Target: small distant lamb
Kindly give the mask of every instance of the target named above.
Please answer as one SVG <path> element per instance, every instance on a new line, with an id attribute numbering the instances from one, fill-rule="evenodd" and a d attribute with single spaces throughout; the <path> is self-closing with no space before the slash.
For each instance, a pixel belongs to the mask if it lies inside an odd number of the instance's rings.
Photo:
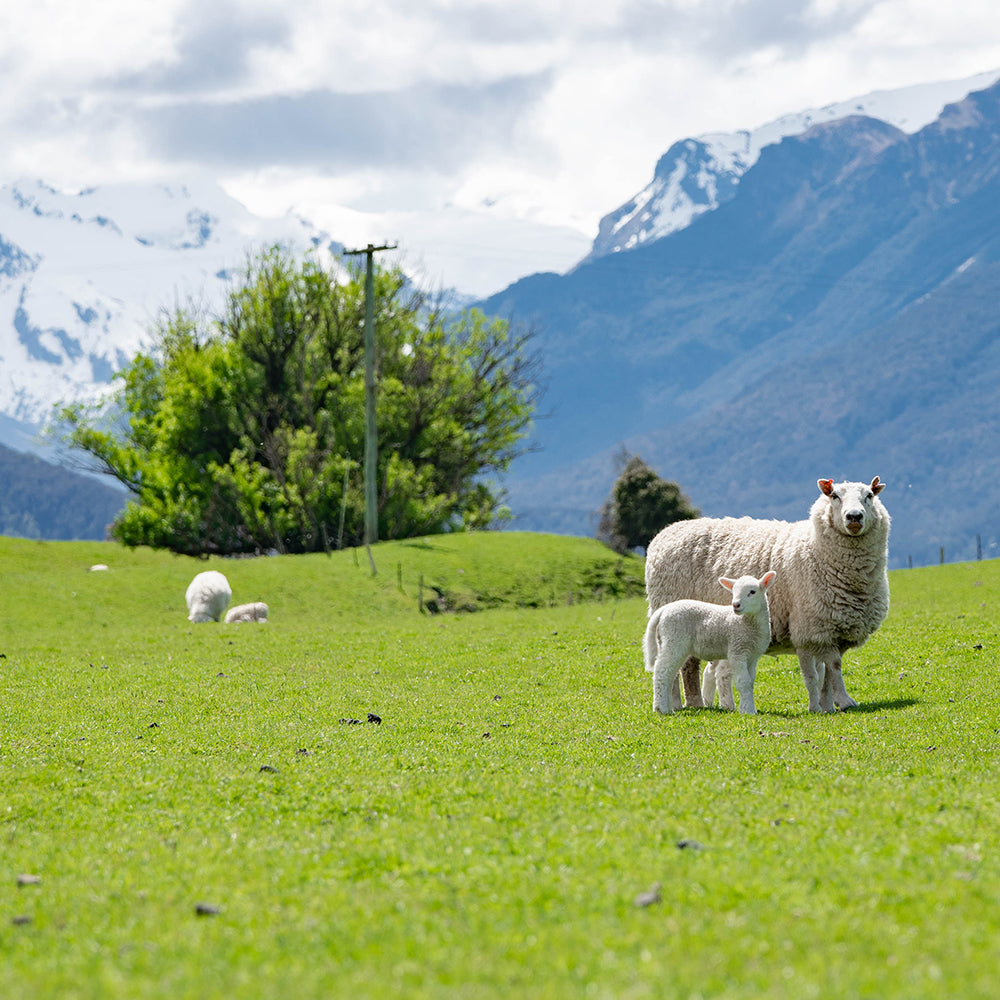
<path id="1" fill-rule="evenodd" d="M 194 623 L 199 623 L 219 620 L 225 611 L 232 597 L 232 592 L 226 577 L 218 571 L 206 571 L 196 575 L 188 587 L 186 593 L 186 601 L 189 612 L 188 619 Z"/>
<path id="2" fill-rule="evenodd" d="M 269 610 L 267 604 L 262 602 L 254 602 L 246 604 L 235 606 L 228 611 L 225 617 L 225 623 L 250 623 L 254 622 L 267 623 Z"/>
<path id="3" fill-rule="evenodd" d="M 771 635 L 767 591 L 777 575 L 771 570 L 759 578 L 745 575 L 736 580 L 721 577 L 718 582 L 732 593 L 732 603 L 729 607 L 686 599 L 672 602 L 658 608 L 649 618 L 644 637 L 645 669 L 653 674 L 653 707 L 656 712 L 669 715 L 679 707 L 674 705 L 671 693 L 682 665 L 691 658 L 699 660 L 727 660 L 740 698 L 740 713 L 756 714 L 753 692 L 757 662 L 770 645 Z"/>

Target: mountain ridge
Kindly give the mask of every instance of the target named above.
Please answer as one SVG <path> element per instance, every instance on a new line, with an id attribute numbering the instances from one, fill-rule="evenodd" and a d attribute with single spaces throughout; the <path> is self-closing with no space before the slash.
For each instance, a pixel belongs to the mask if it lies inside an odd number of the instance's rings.
<path id="1" fill-rule="evenodd" d="M 908 498 L 893 529 L 907 555 L 926 562 L 942 544 L 950 553 L 973 553 L 975 535 L 986 535 L 986 551 L 998 553 L 995 521 L 983 520 L 979 501 L 959 511 L 942 482 L 952 467 L 998 503 L 997 488 L 976 473 L 977 462 L 1000 459 L 1000 428 L 995 417 L 998 325 L 993 318 L 1000 244 L 1000 87 L 995 85 L 946 107 L 937 120 L 910 136 L 878 120 L 854 116 L 818 126 L 764 149 L 731 201 L 695 220 L 685 229 L 624 254 L 601 258 L 546 286 L 547 312 L 529 283 L 485 304 L 515 318 L 529 315 L 556 345 L 550 400 L 558 416 L 538 425 L 538 443 L 567 458 L 556 470 L 525 462 L 509 482 L 510 499 L 524 529 L 548 524 L 577 534 L 589 530 L 614 477 L 614 456 L 624 445 L 680 485 L 705 513 L 802 517 L 817 477 L 872 478 L 910 482 L 919 467 L 934 486 Z M 611 359 L 597 375 L 559 350 L 569 345 L 581 358 L 605 353 Z M 897 370 L 889 373 L 866 358 L 874 343 L 891 352 Z M 953 455 L 941 456 L 938 442 L 951 442 Z M 842 407 L 847 414 L 830 425 L 829 415 Z M 948 514 L 920 519 L 933 506 Z M 913 460 L 905 470 L 897 462 L 902 454 Z M 894 401 L 885 413 L 874 400 Z"/>
<path id="2" fill-rule="evenodd" d="M 743 175 L 754 165 L 764 148 L 819 124 L 859 115 L 884 121 L 910 134 L 934 120 L 944 106 L 1000 79 L 1000 71 L 990 71 L 965 78 L 872 92 L 849 100 L 782 116 L 756 128 L 727 133 L 709 133 L 675 142 L 657 162 L 651 182 L 625 203 L 600 219 L 598 234 L 584 262 L 609 254 L 629 250 L 687 227 L 699 214 L 716 209 L 733 197 Z"/>

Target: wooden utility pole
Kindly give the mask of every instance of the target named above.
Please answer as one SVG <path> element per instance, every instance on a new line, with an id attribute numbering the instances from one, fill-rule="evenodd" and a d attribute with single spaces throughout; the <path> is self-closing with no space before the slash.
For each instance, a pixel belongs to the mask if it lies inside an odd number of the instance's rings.
<path id="1" fill-rule="evenodd" d="M 344 251 L 348 255 L 366 254 L 366 278 L 365 291 L 366 307 L 364 337 L 365 365 L 365 443 L 364 466 L 365 494 L 365 545 L 369 546 L 378 540 L 376 473 L 377 469 L 377 447 L 375 353 L 374 291 L 373 257 L 376 252 L 396 249 L 397 245 L 387 245 L 375 246 L 369 243 L 365 249 L 350 250 Z"/>

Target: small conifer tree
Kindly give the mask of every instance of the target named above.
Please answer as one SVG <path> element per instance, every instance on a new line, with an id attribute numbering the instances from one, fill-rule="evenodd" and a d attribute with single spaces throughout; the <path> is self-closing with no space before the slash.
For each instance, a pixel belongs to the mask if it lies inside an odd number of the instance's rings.
<path id="1" fill-rule="evenodd" d="M 699 517 L 701 512 L 693 506 L 678 484 L 661 478 L 640 458 L 623 452 L 621 458 L 622 469 L 609 497 L 602 508 L 597 538 L 616 552 L 625 553 L 637 547 L 645 548 L 653 537 L 664 527 L 677 521 Z"/>

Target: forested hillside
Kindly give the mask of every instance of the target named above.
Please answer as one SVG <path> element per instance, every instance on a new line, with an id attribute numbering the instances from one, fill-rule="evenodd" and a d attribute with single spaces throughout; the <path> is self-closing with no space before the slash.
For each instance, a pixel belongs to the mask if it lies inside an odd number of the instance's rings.
<path id="1" fill-rule="evenodd" d="M 76 473 L 33 456 L 0 446 L 0 534 L 23 537 L 66 540 L 105 539 L 107 527 L 125 503 L 125 493 L 89 476 Z"/>

